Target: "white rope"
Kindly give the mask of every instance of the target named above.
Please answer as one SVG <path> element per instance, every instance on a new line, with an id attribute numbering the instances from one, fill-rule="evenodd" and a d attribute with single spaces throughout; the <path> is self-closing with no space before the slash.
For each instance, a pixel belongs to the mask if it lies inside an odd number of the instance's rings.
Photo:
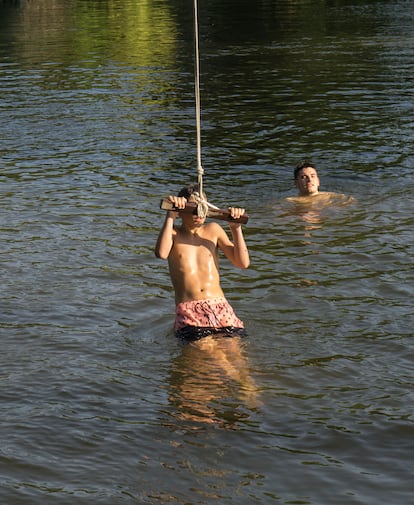
<path id="1" fill-rule="evenodd" d="M 203 192 L 203 176 L 204 172 L 201 160 L 201 114 L 200 91 L 200 74 L 199 51 L 198 15 L 198 7 L 197 0 L 194 0 L 194 22 L 195 44 L 195 92 L 196 114 L 197 151 L 197 164 L 198 184 L 199 194 L 202 198 Z"/>
<path id="2" fill-rule="evenodd" d="M 198 192 L 191 193 L 194 200 L 197 204 L 197 215 L 202 218 L 203 218 L 207 217 L 209 208 L 209 204 L 208 203 Z"/>

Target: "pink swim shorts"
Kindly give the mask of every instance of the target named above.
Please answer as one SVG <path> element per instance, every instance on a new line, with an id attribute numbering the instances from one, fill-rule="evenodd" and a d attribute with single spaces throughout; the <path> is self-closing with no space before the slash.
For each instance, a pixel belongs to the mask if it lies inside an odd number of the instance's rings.
<path id="1" fill-rule="evenodd" d="M 232 307 L 224 297 L 217 298 L 191 301 L 179 303 L 176 307 L 175 329 L 176 331 L 188 326 L 207 328 L 224 328 L 228 327 L 239 328 L 244 328 L 244 324 L 236 315 Z"/>

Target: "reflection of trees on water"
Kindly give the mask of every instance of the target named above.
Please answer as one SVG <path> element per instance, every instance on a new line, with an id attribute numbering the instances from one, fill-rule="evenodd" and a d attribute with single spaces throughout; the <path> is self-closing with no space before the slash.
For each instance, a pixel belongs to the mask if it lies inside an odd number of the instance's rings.
<path id="1" fill-rule="evenodd" d="M 4 6 L 5 14 L 4 26 L 10 30 L 10 35 L 14 40 L 15 44 L 10 45 L 11 51 L 16 51 L 20 60 L 36 62 L 56 62 L 67 64 L 80 61 L 86 66 L 93 66 L 94 60 L 101 59 L 124 63 L 129 61 L 146 67 L 160 61 L 164 65 L 174 65 L 178 32 L 169 4 L 156 3 L 150 0 L 138 2 L 130 1 L 108 0 L 104 2 L 82 2 L 75 0 L 67 2 L 61 0 L 11 1 L 0 0 L 0 6 Z"/>
<path id="2" fill-rule="evenodd" d="M 244 354 L 242 338 L 236 337 L 206 337 L 194 343 L 183 346 L 182 352 L 172 363 L 169 385 L 170 391 L 169 395 L 170 403 L 174 408 L 173 416 L 179 420 L 207 423 L 216 423 L 224 425 L 233 425 L 240 421 L 248 419 L 251 413 L 258 405 L 258 392 L 250 373 L 247 359 Z"/>

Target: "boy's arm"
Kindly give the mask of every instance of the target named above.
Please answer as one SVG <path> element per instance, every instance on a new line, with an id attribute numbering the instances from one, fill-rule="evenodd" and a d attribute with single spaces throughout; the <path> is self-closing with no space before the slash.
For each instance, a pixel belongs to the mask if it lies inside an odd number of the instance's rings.
<path id="1" fill-rule="evenodd" d="M 174 237 L 176 235 L 176 231 L 174 227 L 174 221 L 178 216 L 178 212 L 172 211 L 168 211 L 163 226 L 159 234 L 155 248 L 155 253 L 156 257 L 163 259 L 167 259 L 169 255 L 173 245 Z M 174 207 L 181 209 L 185 208 L 187 200 L 183 197 L 178 197 L 170 195 L 168 199 L 173 203 Z"/>
<path id="2" fill-rule="evenodd" d="M 245 269 L 249 267 L 250 263 L 250 259 L 248 249 L 244 237 L 241 225 L 239 224 L 230 224 L 230 228 L 233 240 L 233 249 L 234 259 L 233 263 L 239 268 Z"/>
<path id="3" fill-rule="evenodd" d="M 174 227 L 174 221 L 177 215 L 177 212 L 168 212 L 163 225 L 158 236 L 155 248 L 155 256 L 161 259 L 167 259 L 169 255 L 173 245 L 173 238 L 176 233 Z"/>
<path id="4" fill-rule="evenodd" d="M 225 255 L 236 267 L 244 269 L 249 267 L 250 259 L 248 249 L 243 235 L 242 228 L 240 223 L 229 223 L 233 241 L 233 243 L 230 241 L 225 231 L 220 226 L 221 232 L 218 239 L 218 245 Z M 244 209 L 230 208 L 231 215 L 236 218 L 244 213 Z"/>

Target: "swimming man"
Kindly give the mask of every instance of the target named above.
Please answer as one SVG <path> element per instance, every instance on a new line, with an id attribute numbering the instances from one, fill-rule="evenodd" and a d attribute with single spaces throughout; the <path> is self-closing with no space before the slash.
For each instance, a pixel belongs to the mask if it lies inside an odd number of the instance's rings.
<path id="1" fill-rule="evenodd" d="M 316 167 L 316 165 L 309 161 L 305 160 L 297 165 L 294 170 L 294 183 L 298 191 L 298 197 L 288 197 L 286 200 L 301 203 L 316 203 L 320 204 L 339 203 L 349 203 L 353 199 L 350 197 L 346 197 L 345 195 L 332 192 L 319 191 L 320 181 Z"/>

